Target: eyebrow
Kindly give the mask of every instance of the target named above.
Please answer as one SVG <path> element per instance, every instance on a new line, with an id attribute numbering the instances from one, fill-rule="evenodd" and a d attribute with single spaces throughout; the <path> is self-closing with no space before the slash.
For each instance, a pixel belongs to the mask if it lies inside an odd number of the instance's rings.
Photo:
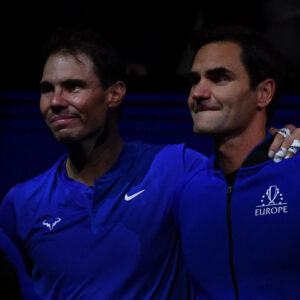
<path id="1" fill-rule="evenodd" d="M 51 82 L 47 81 L 41 81 L 40 84 L 40 88 L 41 90 L 46 88 L 49 87 L 53 86 Z"/>
<path id="2" fill-rule="evenodd" d="M 86 86 L 87 82 L 81 79 L 66 79 L 60 83 L 60 85 L 66 87 L 64 86 L 77 85 L 82 87 Z M 53 83 L 52 83 L 48 81 L 41 81 L 40 83 L 40 87 L 53 86 Z"/>
<path id="3" fill-rule="evenodd" d="M 232 71 L 224 67 L 217 67 L 212 69 L 206 70 L 207 71 L 205 73 L 207 77 L 208 75 L 208 77 L 216 74 L 221 75 L 232 76 L 235 74 Z"/>
<path id="4" fill-rule="evenodd" d="M 60 84 L 63 86 L 78 86 L 83 87 L 87 85 L 87 82 L 86 81 L 81 79 L 76 79 L 77 78 L 73 79 L 69 79 L 65 80 Z"/>
<path id="5" fill-rule="evenodd" d="M 40 81 L 40 85 L 49 84 L 51 83 L 48 81 Z"/>
<path id="6" fill-rule="evenodd" d="M 232 76 L 235 74 L 232 71 L 224 67 L 217 67 L 215 68 L 206 70 L 205 73 L 206 76 L 215 75 L 215 74 Z M 190 71 L 187 75 L 188 77 L 199 76 L 199 72 L 195 71 Z"/>

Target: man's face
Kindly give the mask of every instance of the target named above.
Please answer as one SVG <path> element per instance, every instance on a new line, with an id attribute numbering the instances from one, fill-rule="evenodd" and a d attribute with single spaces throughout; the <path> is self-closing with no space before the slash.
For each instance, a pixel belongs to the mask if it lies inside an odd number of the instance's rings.
<path id="1" fill-rule="evenodd" d="M 251 90 L 247 71 L 241 61 L 240 57 L 242 49 L 238 44 L 231 42 L 216 42 L 207 44 L 200 48 L 195 57 L 191 72 L 191 77 L 192 85 L 188 101 L 188 105 L 191 113 L 194 124 L 194 132 L 212 135 L 237 134 L 247 128 L 253 119 L 256 109 L 256 91 Z"/>
<path id="2" fill-rule="evenodd" d="M 102 89 L 101 84 L 93 69 L 93 62 L 84 54 L 79 54 L 75 57 L 69 54 L 63 53 L 58 53 L 50 56 L 45 65 L 41 82 L 41 87 L 40 110 L 48 126 L 57 140 L 63 142 L 70 143 L 82 140 L 93 135 L 100 135 L 104 128 L 107 116 L 107 92 Z"/>

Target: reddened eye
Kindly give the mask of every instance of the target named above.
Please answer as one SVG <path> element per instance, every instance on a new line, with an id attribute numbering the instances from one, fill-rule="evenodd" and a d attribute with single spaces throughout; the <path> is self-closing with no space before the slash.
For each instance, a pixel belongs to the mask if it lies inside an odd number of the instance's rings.
<path id="1" fill-rule="evenodd" d="M 225 81 L 229 79 L 228 78 L 225 74 L 215 74 L 210 78 L 213 82 L 217 83 L 221 81 Z"/>
<path id="2" fill-rule="evenodd" d="M 188 74 L 187 78 L 187 82 L 188 82 L 190 86 L 194 86 L 194 85 L 198 84 L 201 78 L 199 74 L 195 72 L 190 72 L 192 73 Z"/>
<path id="3" fill-rule="evenodd" d="M 42 94 L 46 94 L 47 93 L 52 92 L 54 91 L 54 87 L 51 83 L 47 82 L 42 82 L 40 85 L 40 91 Z"/>
<path id="4" fill-rule="evenodd" d="M 232 79 L 233 75 L 231 71 L 226 68 L 222 67 L 219 67 L 214 69 L 206 71 L 206 77 L 210 80 L 215 83 L 222 83 L 226 81 L 230 81 Z"/>
<path id="5" fill-rule="evenodd" d="M 67 91 L 72 92 L 78 92 L 78 91 L 86 86 L 86 82 L 82 80 L 76 79 L 71 79 L 63 82 L 63 86 Z"/>

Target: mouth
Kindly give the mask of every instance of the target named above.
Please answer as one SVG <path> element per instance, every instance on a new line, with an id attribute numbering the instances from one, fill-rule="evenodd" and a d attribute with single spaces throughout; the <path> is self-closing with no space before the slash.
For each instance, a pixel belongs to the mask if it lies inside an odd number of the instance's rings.
<path id="1" fill-rule="evenodd" d="M 220 105 L 217 104 L 216 101 L 208 100 L 209 99 L 205 99 L 197 100 L 199 99 L 194 99 L 192 107 L 192 111 L 195 113 L 201 112 L 212 111 L 216 111 L 220 110 Z"/>
<path id="2" fill-rule="evenodd" d="M 76 115 L 72 114 L 58 114 L 49 118 L 49 124 L 54 125 L 64 125 L 69 123 L 78 118 Z"/>
<path id="3" fill-rule="evenodd" d="M 216 111 L 220 110 L 220 108 L 215 106 L 211 106 L 199 105 L 195 104 L 193 109 L 194 113 L 202 112 L 211 111 Z"/>

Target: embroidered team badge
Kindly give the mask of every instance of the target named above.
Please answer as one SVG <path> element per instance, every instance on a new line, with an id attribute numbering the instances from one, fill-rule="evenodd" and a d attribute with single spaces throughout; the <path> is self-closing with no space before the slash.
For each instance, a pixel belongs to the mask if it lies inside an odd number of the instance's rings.
<path id="1" fill-rule="evenodd" d="M 284 201 L 284 197 L 277 185 L 272 185 L 266 190 L 265 194 L 263 194 L 260 201 L 260 205 L 256 206 L 255 212 L 255 216 L 272 215 L 284 213 L 284 214 L 288 213 L 288 206 L 286 202 Z"/>
<path id="2" fill-rule="evenodd" d="M 50 231 L 52 231 L 55 226 L 60 222 L 61 222 L 61 218 L 57 217 L 55 218 L 54 219 L 55 219 L 53 222 L 53 219 L 48 219 L 49 220 L 45 219 L 42 224 L 48 228 L 49 228 Z"/>

